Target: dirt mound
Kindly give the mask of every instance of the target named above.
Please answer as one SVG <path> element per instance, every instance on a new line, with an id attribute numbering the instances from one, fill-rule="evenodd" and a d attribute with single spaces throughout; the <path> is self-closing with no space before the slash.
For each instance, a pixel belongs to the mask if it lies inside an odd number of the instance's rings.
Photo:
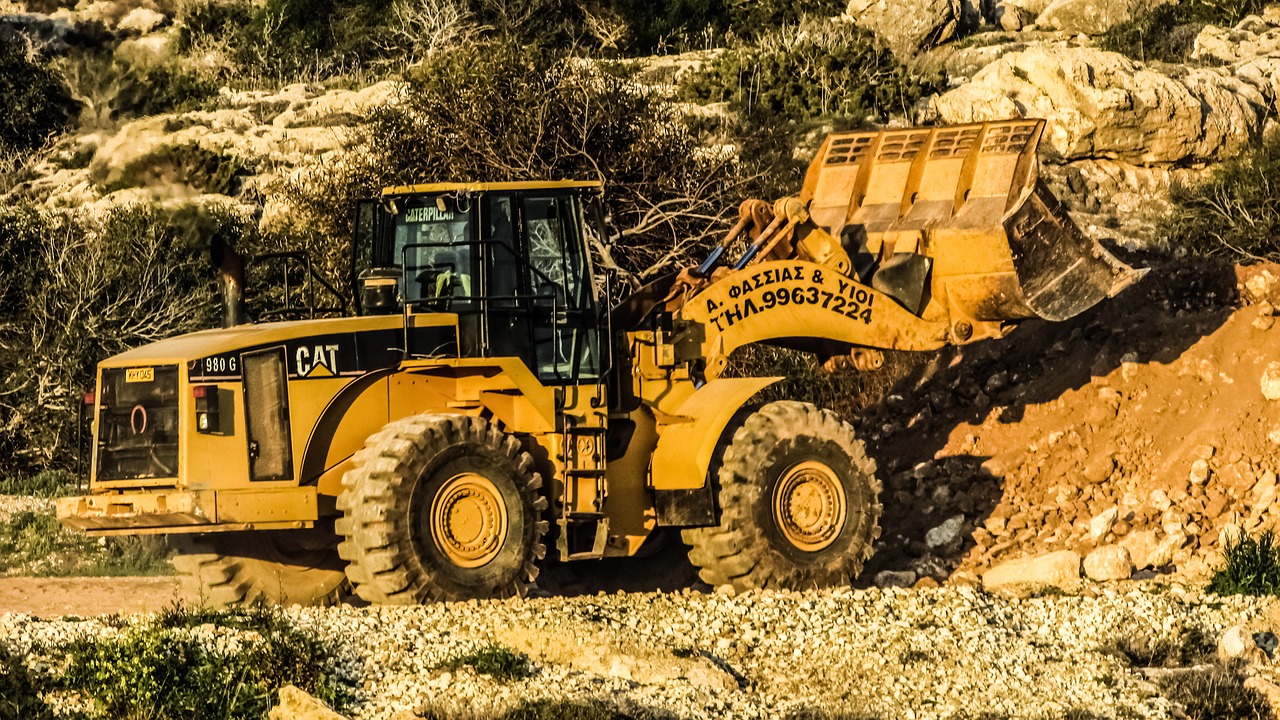
<path id="1" fill-rule="evenodd" d="M 1140 284 L 1067 323 L 1026 322 L 1003 339 L 946 351 L 859 421 L 886 485 L 883 545 L 860 582 L 869 583 L 880 570 L 913 572 L 917 578 L 967 580 L 999 560 L 1066 548 L 1085 554 L 1099 545 L 1124 544 L 1139 571 L 1174 571 L 1196 578 L 1205 576 L 1219 557 L 1220 535 L 1229 524 L 1252 531 L 1271 526 L 1275 519 L 1276 470 L 1280 465 L 1280 403 L 1264 397 L 1263 378 L 1269 364 L 1280 361 L 1280 333 L 1272 303 L 1280 306 L 1280 268 L 1273 266 L 1234 267 L 1197 261 L 1154 268 Z"/>

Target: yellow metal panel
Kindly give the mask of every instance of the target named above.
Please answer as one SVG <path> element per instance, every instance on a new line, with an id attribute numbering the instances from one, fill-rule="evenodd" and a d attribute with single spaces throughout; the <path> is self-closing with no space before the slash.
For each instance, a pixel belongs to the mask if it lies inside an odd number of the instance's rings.
<path id="1" fill-rule="evenodd" d="M 103 493 L 84 496 L 60 498 L 56 501 L 56 517 L 65 526 L 89 530 L 94 529 L 160 527 L 171 525 L 203 525 L 217 522 L 214 494 L 210 492 L 195 492 L 174 490 L 156 491 L 143 490 L 123 493 Z"/>
<path id="2" fill-rule="evenodd" d="M 656 514 L 651 493 L 646 489 L 650 461 L 658 439 L 654 417 L 647 407 L 642 406 L 627 416 L 636 426 L 624 457 L 607 462 L 606 471 L 608 494 L 604 509 L 609 519 L 610 533 L 626 538 L 625 555 L 633 555 L 656 526 Z M 617 554 L 611 545 L 606 551 L 606 555 Z"/>
<path id="3" fill-rule="evenodd" d="M 217 514 L 220 523 L 282 522 L 289 521 L 314 521 L 318 517 L 316 488 L 312 486 L 290 488 L 219 491 L 216 496 Z"/>
<path id="4" fill-rule="evenodd" d="M 384 188 L 382 192 L 383 196 L 411 194 L 461 191 L 474 193 L 537 190 L 548 190 L 582 188 L 603 188 L 603 183 L 599 181 L 529 181 L 486 183 L 432 183 L 395 186 Z"/>
<path id="5" fill-rule="evenodd" d="M 783 378 L 777 377 L 741 378 L 713 380 L 699 389 L 680 406 L 678 413 L 682 421 L 659 426 L 659 438 L 652 462 L 651 479 L 652 488 L 662 490 L 695 489 L 703 486 L 719 439 L 727 424 L 744 403 L 764 388 Z"/>
<path id="6" fill-rule="evenodd" d="M 761 263 L 729 275 L 707 287 L 682 307 L 681 316 L 704 325 L 703 355 L 707 361 L 706 377 L 718 377 L 734 349 L 756 342 L 787 338 L 827 338 L 853 345 L 904 350 L 929 350 L 944 345 L 946 325 L 915 317 L 888 296 L 817 264 L 791 260 Z"/>

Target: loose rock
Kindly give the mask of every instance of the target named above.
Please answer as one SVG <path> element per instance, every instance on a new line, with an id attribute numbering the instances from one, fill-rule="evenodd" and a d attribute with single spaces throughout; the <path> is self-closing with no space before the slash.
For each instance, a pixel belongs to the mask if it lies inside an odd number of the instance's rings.
<path id="1" fill-rule="evenodd" d="M 1133 567 L 1128 551 L 1125 547 L 1118 545 L 1109 545 L 1095 549 L 1086 556 L 1083 562 L 1085 574 L 1088 578 L 1097 581 L 1107 581 L 1127 579 L 1132 575 Z"/>

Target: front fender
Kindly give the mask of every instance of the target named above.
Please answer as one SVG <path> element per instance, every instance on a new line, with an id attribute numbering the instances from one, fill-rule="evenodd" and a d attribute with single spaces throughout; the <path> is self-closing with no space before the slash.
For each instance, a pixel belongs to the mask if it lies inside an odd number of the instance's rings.
<path id="1" fill-rule="evenodd" d="M 701 488 L 705 485 L 713 456 L 726 427 L 744 403 L 763 389 L 779 381 L 781 377 L 737 378 L 712 380 L 692 394 L 677 410 L 674 417 L 668 416 L 659 426 L 659 439 L 652 459 L 651 474 L 651 487 L 656 490 L 676 490 Z"/>

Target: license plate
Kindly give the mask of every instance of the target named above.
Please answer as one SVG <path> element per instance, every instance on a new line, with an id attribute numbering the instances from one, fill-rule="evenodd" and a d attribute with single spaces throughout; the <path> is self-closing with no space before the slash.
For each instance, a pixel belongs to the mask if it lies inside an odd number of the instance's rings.
<path id="1" fill-rule="evenodd" d="M 154 368 L 148 367 L 146 368 L 132 368 L 126 370 L 126 382 L 130 383 L 147 382 L 154 382 Z"/>

